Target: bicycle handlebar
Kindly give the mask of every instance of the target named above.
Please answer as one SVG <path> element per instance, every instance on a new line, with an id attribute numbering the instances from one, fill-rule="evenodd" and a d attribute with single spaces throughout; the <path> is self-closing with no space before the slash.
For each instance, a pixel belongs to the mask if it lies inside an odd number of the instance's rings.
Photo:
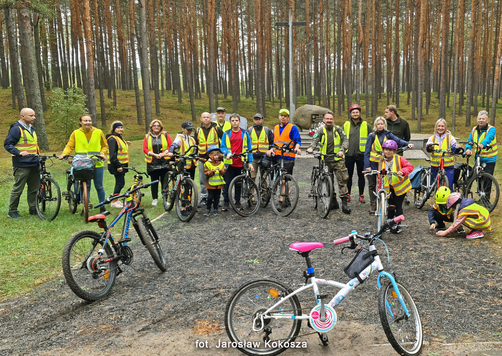
<path id="1" fill-rule="evenodd" d="M 388 219 L 386 223 L 383 224 L 380 230 L 376 235 L 380 234 L 387 229 L 387 228 L 392 227 L 401 222 L 405 220 L 405 218 L 403 214 L 392 219 Z M 352 238 L 352 240 L 354 235 L 351 235 L 344 237 L 333 241 L 334 245 L 337 245 L 351 241 L 351 237 Z M 375 235 L 368 237 L 357 235 L 355 236 L 363 240 L 372 240 Z"/>
<path id="2" fill-rule="evenodd" d="M 102 202 L 94 206 L 94 208 L 97 208 L 105 205 L 111 203 L 111 201 L 125 197 L 127 198 L 128 197 L 133 193 L 141 189 L 147 188 L 148 187 L 153 184 L 159 183 L 159 179 L 151 182 L 142 184 L 129 191 L 125 192 L 124 194 L 118 195 L 113 195 L 107 198 Z"/>
<path id="3" fill-rule="evenodd" d="M 139 175 L 146 175 L 144 176 L 149 177 L 148 173 L 147 172 L 143 172 L 139 171 L 134 167 L 121 167 L 126 170 L 131 170 L 138 174 Z"/>
<path id="4" fill-rule="evenodd" d="M 294 141 L 290 141 L 289 143 L 282 141 L 280 141 L 284 143 L 283 144 L 282 146 L 278 146 L 275 142 L 272 146 L 272 148 L 277 148 L 275 149 L 279 150 L 284 153 L 285 152 L 295 153 L 296 155 L 297 151 L 292 147 L 291 146 L 292 144 L 295 145 Z"/>

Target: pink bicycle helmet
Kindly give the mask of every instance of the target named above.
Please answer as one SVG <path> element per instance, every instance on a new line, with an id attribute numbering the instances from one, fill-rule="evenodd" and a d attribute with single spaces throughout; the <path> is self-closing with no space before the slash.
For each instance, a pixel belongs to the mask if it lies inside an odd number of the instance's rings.
<path id="1" fill-rule="evenodd" d="M 382 148 L 386 148 L 390 149 L 397 150 L 398 147 L 396 142 L 393 140 L 387 140 L 382 144 Z"/>
<path id="2" fill-rule="evenodd" d="M 446 205 L 448 209 L 450 208 L 461 199 L 461 194 L 457 192 L 452 192 L 448 197 L 446 203 Z"/>

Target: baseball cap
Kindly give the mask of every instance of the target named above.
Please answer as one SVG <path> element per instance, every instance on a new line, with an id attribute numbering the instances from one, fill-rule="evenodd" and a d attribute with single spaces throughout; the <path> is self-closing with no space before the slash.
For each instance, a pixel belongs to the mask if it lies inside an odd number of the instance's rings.
<path id="1" fill-rule="evenodd" d="M 194 128 L 193 124 L 189 121 L 186 121 L 182 123 L 182 128 L 190 130 L 190 129 L 194 129 Z"/>
<path id="2" fill-rule="evenodd" d="M 289 116 L 290 114 L 289 110 L 285 109 L 280 109 L 279 114 L 283 114 Z"/>
<path id="3" fill-rule="evenodd" d="M 254 115 L 254 119 L 263 119 L 263 116 L 260 114 L 258 113 Z"/>
<path id="4" fill-rule="evenodd" d="M 216 111 L 219 112 L 217 111 L 222 111 L 226 112 L 225 108 L 223 107 L 218 107 Z"/>

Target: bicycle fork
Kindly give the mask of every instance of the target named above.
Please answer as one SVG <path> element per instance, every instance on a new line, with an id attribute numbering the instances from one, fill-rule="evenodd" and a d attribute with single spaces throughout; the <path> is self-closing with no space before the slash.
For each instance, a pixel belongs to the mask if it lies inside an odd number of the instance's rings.
<path id="1" fill-rule="evenodd" d="M 381 278 L 386 277 L 390 280 L 393 286 L 394 290 L 392 294 L 393 297 L 398 299 L 405 313 L 407 319 L 410 317 L 410 313 L 403 300 L 395 279 L 394 275 L 389 273 L 382 270 L 379 275 L 377 279 L 377 284 L 380 291 L 381 287 L 382 287 L 381 282 Z M 392 311 L 388 301 L 386 301 L 386 307 L 387 311 L 392 318 L 396 317 Z M 394 321 L 399 321 L 405 317 L 404 315 L 396 318 Z"/>

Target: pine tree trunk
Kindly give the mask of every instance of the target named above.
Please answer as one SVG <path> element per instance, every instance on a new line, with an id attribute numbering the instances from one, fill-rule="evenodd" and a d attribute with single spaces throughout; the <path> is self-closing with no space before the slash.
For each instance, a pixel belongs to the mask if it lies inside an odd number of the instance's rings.
<path id="1" fill-rule="evenodd" d="M 156 10 L 155 5 L 155 0 L 150 0 L 148 8 L 149 9 L 148 16 L 148 28 L 149 38 L 150 58 L 151 66 L 152 84 L 154 92 L 155 104 L 155 108 L 156 116 L 160 116 L 160 103 L 159 80 L 159 67 L 158 54 L 156 40 L 155 14 Z"/>
<path id="2" fill-rule="evenodd" d="M 2 14 L 0 10 L 0 56 L 1 78 L 1 85 L 3 89 L 7 89 L 9 87 L 10 83 L 5 54 L 4 41 L 2 26 L 3 21 L 2 20 Z"/>
<path id="3" fill-rule="evenodd" d="M 441 73 L 440 87 L 439 114 L 440 119 L 446 117 L 446 101 L 447 79 L 447 75 L 448 67 L 447 69 L 448 59 L 448 49 L 449 33 L 450 20 L 449 22 L 450 6 L 451 0 L 444 0 L 442 3 L 442 22 L 443 26 L 441 48 L 442 48 L 441 65 L 442 66 Z"/>
<path id="4" fill-rule="evenodd" d="M 130 41 L 132 68 L 133 81 L 135 93 L 136 106 L 137 118 L 137 124 L 141 125 L 143 120 L 142 113 L 140 94 L 138 79 L 137 66 L 136 57 L 137 59 L 137 53 L 135 43 L 135 39 L 136 17 L 135 0 L 129 0 L 129 9 L 130 31 Z"/>
<path id="5" fill-rule="evenodd" d="M 473 102 L 474 80 L 474 74 L 475 70 L 474 66 L 475 50 L 476 47 L 475 44 L 476 20 L 477 0 L 472 0 L 471 5 L 471 30 L 469 44 L 468 57 L 468 66 L 467 71 L 468 75 L 467 82 L 467 92 L 466 115 L 466 121 L 465 126 L 471 126 L 471 109 Z"/>
<path id="6" fill-rule="evenodd" d="M 148 66 L 149 61 L 148 58 L 148 37 L 146 23 L 146 11 L 145 7 L 147 6 L 146 0 L 140 0 L 140 27 L 141 49 L 141 55 L 142 59 L 141 68 L 143 89 L 145 110 L 145 132 L 149 132 L 150 127 L 149 126 L 152 120 L 152 112 L 150 92 L 150 74 Z"/>
<path id="7" fill-rule="evenodd" d="M 13 95 L 17 100 L 19 110 L 26 107 L 23 85 L 21 78 L 21 73 L 19 65 L 18 52 L 17 39 L 15 27 L 15 18 L 13 10 L 9 7 L 4 8 L 7 33 L 8 35 L 9 45 L 10 65 L 11 69 L 12 91 Z M 16 109 L 15 102 L 13 99 L 13 109 Z"/>
<path id="8" fill-rule="evenodd" d="M 400 23 L 400 16 L 399 18 L 400 10 L 400 0 L 396 0 L 395 18 L 394 49 L 394 72 L 395 84 L 394 88 L 395 96 L 395 104 L 397 108 L 399 108 L 400 90 L 400 70 L 401 72 L 400 63 L 400 54 L 399 50 L 400 46 L 400 41 L 399 43 L 400 35 L 399 29 Z"/>
<path id="9" fill-rule="evenodd" d="M 40 43 L 39 22 L 39 18 L 38 14 L 35 14 L 33 23 L 34 41 L 34 55 L 36 60 L 37 66 L 37 76 L 39 85 L 40 97 L 42 105 L 43 113 L 48 109 L 46 104 L 44 87 L 43 76 L 42 59 L 40 51 L 41 46 Z"/>
<path id="10" fill-rule="evenodd" d="M 89 0 L 83 0 L 84 9 L 83 16 L 84 33 L 86 45 L 86 53 L 87 75 L 88 88 L 87 99 L 87 108 L 92 119 L 93 126 L 97 126 L 96 111 L 95 93 L 94 72 L 94 59 L 92 41 L 92 33 L 91 16 L 90 5 Z"/>

